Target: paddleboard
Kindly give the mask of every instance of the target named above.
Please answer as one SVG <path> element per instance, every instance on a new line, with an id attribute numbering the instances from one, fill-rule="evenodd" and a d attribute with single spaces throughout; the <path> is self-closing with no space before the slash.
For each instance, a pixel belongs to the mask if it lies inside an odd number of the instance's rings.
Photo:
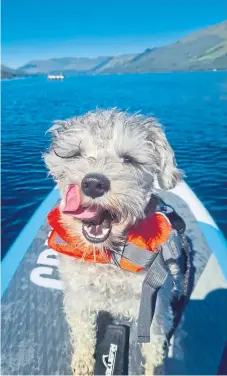
<path id="1" fill-rule="evenodd" d="M 1 375 L 70 375 L 71 348 L 69 338 L 69 332 L 63 311 L 63 282 L 59 279 L 58 268 L 59 262 L 58 255 L 52 250 L 48 248 L 47 240 L 50 229 L 46 219 L 47 213 L 59 202 L 59 194 L 58 189 L 54 189 L 46 198 L 22 231 L 2 261 L 2 301 Z M 166 374 L 205 375 L 220 374 L 225 368 L 224 352 L 227 340 L 227 243 L 219 228 L 203 205 L 187 184 L 184 182 L 168 192 L 159 191 L 160 196 L 169 204 L 174 207 L 177 213 L 184 218 L 187 227 L 186 234 L 191 240 L 193 247 L 193 261 L 194 269 L 192 293 L 181 320 L 174 333 L 165 364 Z M 136 348 L 136 329 L 131 326 L 129 340 L 129 358 L 128 371 L 130 375 L 142 374 L 143 370 Z"/>

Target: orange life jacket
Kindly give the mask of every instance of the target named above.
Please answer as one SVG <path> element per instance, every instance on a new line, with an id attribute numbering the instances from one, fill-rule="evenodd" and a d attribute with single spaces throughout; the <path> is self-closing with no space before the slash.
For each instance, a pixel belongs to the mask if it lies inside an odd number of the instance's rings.
<path id="1" fill-rule="evenodd" d="M 60 253 L 88 262 L 94 262 L 103 264 L 112 262 L 113 254 L 111 251 L 106 250 L 102 253 L 98 248 L 94 249 L 94 248 L 83 250 L 80 245 L 80 239 L 77 237 L 71 236 L 61 222 L 61 218 L 59 208 L 55 207 L 48 215 L 48 221 L 53 230 L 52 231 L 49 237 L 48 242 L 49 247 Z M 145 219 L 141 220 L 137 226 L 131 228 L 127 236 L 126 244 L 134 246 L 134 251 L 144 253 L 144 251 L 149 252 L 157 252 L 160 246 L 167 241 L 172 231 L 172 227 L 167 217 L 162 212 L 156 212 L 149 215 Z M 118 265 L 121 268 L 131 272 L 137 272 L 142 270 L 145 268 L 135 262 L 136 257 L 130 258 L 130 252 L 127 252 L 128 258 L 122 252 Z"/>

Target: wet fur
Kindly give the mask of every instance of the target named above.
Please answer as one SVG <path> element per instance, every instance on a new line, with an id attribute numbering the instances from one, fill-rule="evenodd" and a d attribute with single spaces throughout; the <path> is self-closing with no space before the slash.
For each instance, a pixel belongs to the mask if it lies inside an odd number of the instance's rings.
<path id="1" fill-rule="evenodd" d="M 145 209 L 152 195 L 155 191 L 154 183 L 157 179 L 161 188 L 166 190 L 174 187 L 181 180 L 181 172 L 176 166 L 174 154 L 160 125 L 154 118 L 147 118 L 140 115 L 131 115 L 114 109 L 109 110 L 99 110 L 64 121 L 57 121 L 51 129 L 53 140 L 51 149 L 44 156 L 47 167 L 59 187 L 63 199 L 69 183 L 79 185 L 86 174 L 95 172 L 103 174 L 110 180 L 111 190 L 103 196 L 95 199 L 82 195 L 83 204 L 90 205 L 96 204 L 112 212 L 117 216 L 117 220 L 113 224 L 109 238 L 102 244 L 97 245 L 100 249 L 109 248 L 122 242 L 127 228 L 145 216 Z M 70 327 L 73 348 L 72 367 L 74 374 L 92 374 L 94 365 L 94 352 L 96 340 L 96 319 L 98 311 L 105 310 L 116 316 L 123 316 L 136 321 L 139 307 L 141 288 L 144 277 L 143 273 L 136 274 L 124 271 L 112 265 L 89 264 L 61 255 L 60 272 L 65 285 L 64 296 L 64 304 L 66 316 Z M 172 324 L 172 316 L 170 308 L 170 299 L 172 294 L 171 288 L 164 295 L 159 304 L 160 308 L 156 315 L 151 328 L 151 343 L 142 346 L 142 350 L 145 360 L 145 369 L 147 374 L 153 374 L 155 366 L 162 364 L 164 353 L 163 345 L 166 339 L 166 335 Z M 82 235 L 82 226 L 79 220 L 62 214 L 62 222 L 73 235 L 78 235 L 81 240 L 81 246 L 85 251 L 92 246 Z M 124 162 L 124 155 L 128 155 L 137 161 L 132 164 Z"/>

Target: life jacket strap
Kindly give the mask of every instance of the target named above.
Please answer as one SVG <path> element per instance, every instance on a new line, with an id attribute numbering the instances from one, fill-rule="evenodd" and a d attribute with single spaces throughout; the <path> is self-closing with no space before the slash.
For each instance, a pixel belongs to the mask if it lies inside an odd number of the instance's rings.
<path id="1" fill-rule="evenodd" d="M 181 254 L 181 245 L 180 241 L 179 236 L 176 230 L 173 230 L 167 241 L 160 248 L 158 254 L 154 254 L 155 258 L 152 263 L 143 282 L 138 321 L 138 343 L 145 343 L 150 342 L 150 329 L 155 310 L 157 297 L 159 291 L 166 281 L 169 274 L 168 264 L 176 261 L 180 258 Z"/>
<path id="2" fill-rule="evenodd" d="M 122 267 L 122 261 L 127 261 L 132 263 L 138 267 L 140 269 L 145 269 L 149 268 L 156 256 L 155 252 L 145 249 L 133 244 L 126 242 L 125 242 L 124 246 L 118 248 L 117 252 L 114 252 L 111 254 L 112 258 L 111 263 L 112 263 L 120 267 Z"/>

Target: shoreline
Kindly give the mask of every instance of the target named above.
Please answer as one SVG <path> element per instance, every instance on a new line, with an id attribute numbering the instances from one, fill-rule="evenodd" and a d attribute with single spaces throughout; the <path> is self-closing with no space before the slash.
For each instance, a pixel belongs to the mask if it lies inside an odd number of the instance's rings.
<path id="1" fill-rule="evenodd" d="M 65 73 L 64 71 L 65 77 L 66 78 L 68 78 L 78 76 L 104 76 L 109 75 L 107 76 L 113 75 L 111 76 L 118 75 L 136 75 L 157 74 L 162 74 L 191 73 L 202 73 L 202 72 L 206 73 L 211 72 L 215 73 L 222 72 L 227 72 L 227 66 L 226 69 L 212 70 L 197 70 L 191 71 L 193 70 L 183 71 L 162 71 L 142 72 L 125 72 L 95 73 L 81 73 L 75 72 L 75 74 L 71 74 L 67 75 L 67 70 Z M 1 77 L 1 81 L 8 81 L 24 79 L 29 78 L 45 77 L 49 74 L 44 73 L 46 74 L 28 75 L 20 77 L 2 78 Z"/>

